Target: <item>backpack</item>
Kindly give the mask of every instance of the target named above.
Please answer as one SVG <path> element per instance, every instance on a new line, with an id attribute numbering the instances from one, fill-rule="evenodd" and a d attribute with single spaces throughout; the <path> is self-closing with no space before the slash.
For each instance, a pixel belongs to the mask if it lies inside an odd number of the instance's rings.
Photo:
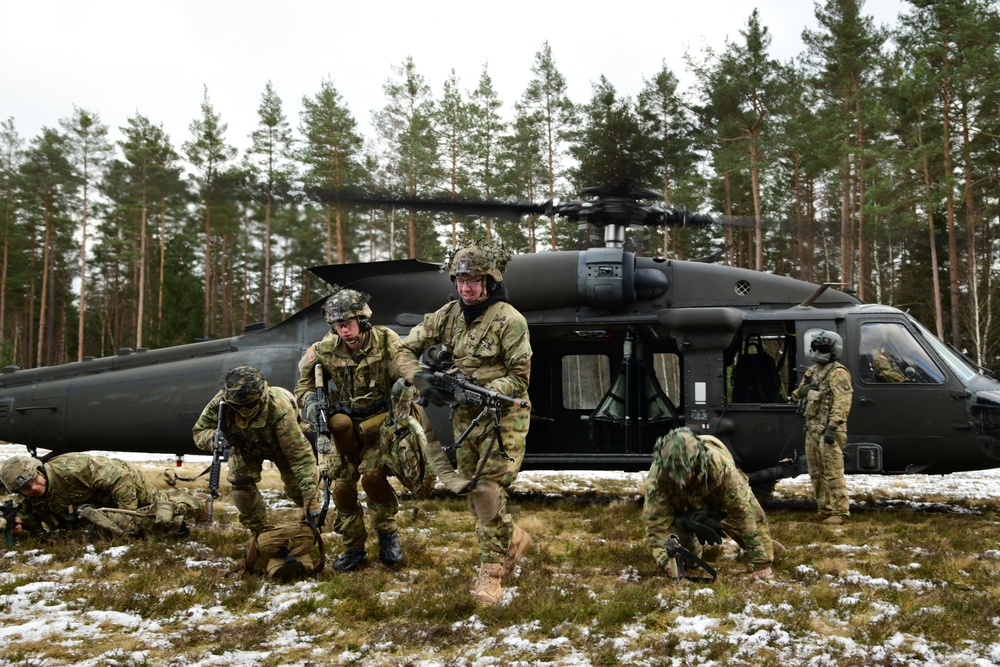
<path id="1" fill-rule="evenodd" d="M 382 451 L 387 473 L 397 478 L 410 492 L 417 493 L 425 483 L 426 464 L 422 448 L 427 445 L 426 435 L 417 417 L 412 413 L 401 424 L 392 419 L 385 420 L 382 425 Z"/>
<path id="2" fill-rule="evenodd" d="M 251 574 L 262 574 L 277 581 L 287 582 L 322 572 L 325 565 L 325 555 L 322 537 L 318 530 L 305 521 L 299 521 L 264 527 L 253 536 L 248 543 L 246 555 L 237 564 L 232 572 L 242 572 L 244 576 Z M 318 548 L 318 556 L 314 550 L 314 547 Z"/>

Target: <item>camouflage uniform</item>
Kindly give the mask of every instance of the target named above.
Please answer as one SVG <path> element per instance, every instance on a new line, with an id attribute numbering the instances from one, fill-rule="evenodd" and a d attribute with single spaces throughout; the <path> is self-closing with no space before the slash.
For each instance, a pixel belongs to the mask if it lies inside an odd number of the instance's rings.
<path id="1" fill-rule="evenodd" d="M 793 400 L 805 402 L 804 410 L 806 434 L 805 446 L 808 468 L 819 513 L 825 516 L 849 517 L 849 501 L 844 470 L 843 450 L 847 442 L 847 419 L 851 407 L 853 391 L 850 373 L 847 368 L 837 361 L 824 364 L 815 364 L 806 371 L 799 385 L 791 395 Z M 829 426 L 835 428 L 834 442 L 827 444 L 823 438 Z M 810 390 L 801 391 L 810 386 L 818 387 Z"/>
<path id="2" fill-rule="evenodd" d="M 266 386 L 261 409 L 249 420 L 243 420 L 236 410 L 226 409 L 222 427 L 223 434 L 232 449 L 227 478 L 233 488 L 233 501 L 239 511 L 240 523 L 252 531 L 257 531 L 266 524 L 266 507 L 257 486 L 261 479 L 264 459 L 269 459 L 278 467 L 286 494 L 300 507 L 318 506 L 318 479 L 316 462 L 312 449 L 299 424 L 293 395 L 284 388 Z M 193 428 L 194 442 L 199 449 L 211 452 L 218 419 L 219 404 L 226 390 L 220 390 L 206 406 Z"/>
<path id="3" fill-rule="evenodd" d="M 896 364 L 887 353 L 884 348 L 876 348 L 873 352 L 872 357 L 872 361 L 876 377 L 879 382 L 898 383 L 907 381 L 906 376 L 901 372 Z"/>
<path id="4" fill-rule="evenodd" d="M 351 417 L 359 452 L 335 452 L 331 457 L 330 473 L 334 480 L 334 496 L 336 511 L 334 530 L 342 535 L 346 549 L 363 549 L 367 538 L 362 506 L 358 503 L 357 487 L 360 480 L 366 492 L 372 526 L 381 535 L 398 530 L 396 517 L 399 507 L 396 493 L 386 478 L 384 455 L 390 445 L 381 442 L 379 425 L 388 415 L 388 399 L 395 376 L 391 375 L 389 365 L 399 346 L 400 340 L 396 333 L 384 326 L 374 326 L 368 333 L 364 342 L 353 352 L 335 333 L 329 333 L 320 341 L 309 347 L 299 363 L 300 378 L 295 389 L 296 400 L 301 408 L 309 394 L 315 392 L 314 369 L 318 363 L 336 386 L 328 394 L 328 406 L 331 422 L 338 412 Z"/>
<path id="5" fill-rule="evenodd" d="M 185 519 L 194 520 L 200 517 L 203 503 L 189 494 L 183 493 L 169 494 L 156 488 L 138 469 L 125 461 L 82 453 L 66 453 L 52 458 L 41 467 L 46 481 L 46 492 L 39 497 L 24 497 L 19 517 L 26 530 L 51 530 L 82 527 L 81 518 L 92 522 L 103 536 L 152 534 L 175 535 L 186 533 Z M 158 504 L 164 504 L 168 517 L 164 522 L 154 523 Z M 107 508 L 126 510 L 136 513 L 103 511 Z"/>
<path id="6" fill-rule="evenodd" d="M 396 358 L 400 375 L 410 381 L 421 369 L 418 359 L 421 353 L 431 345 L 443 343 L 452 353 L 455 366 L 466 374 L 472 382 L 506 395 L 527 399 L 531 351 L 526 320 L 514 307 L 503 301 L 496 301 L 470 324 L 466 323 L 456 300 L 425 316 L 423 323 L 415 327 L 404 341 Z M 508 406 L 503 409 L 500 422 L 504 448 L 512 461 L 504 461 L 494 440 L 492 419 L 483 419 L 469 434 L 456 451 L 459 475 L 471 479 L 479 465 L 481 457 L 490 450 L 479 481 L 495 482 L 497 493 L 494 517 L 478 516 L 477 529 L 480 563 L 502 562 L 509 547 L 514 528 L 513 520 L 506 510 L 507 489 L 517 477 L 525 452 L 525 441 L 530 419 L 530 409 Z M 482 408 L 456 406 L 452 414 L 453 431 L 456 441 Z"/>
<path id="7" fill-rule="evenodd" d="M 718 440 L 710 436 L 697 437 L 688 428 L 678 428 L 659 438 L 654 449 L 652 464 L 646 479 L 643 515 L 646 526 L 646 540 L 658 565 L 666 570 L 669 559 L 665 545 L 671 534 L 677 534 L 683 546 L 699 557 L 703 548 L 694 534 L 675 526 L 675 519 L 680 515 L 696 510 L 705 510 L 714 515 L 722 514 L 719 522 L 730 537 L 747 552 L 754 572 L 770 567 L 773 557 L 773 547 L 766 515 L 752 492 L 746 475 L 738 469 L 728 449 Z M 690 463 L 678 472 L 669 460 L 670 450 L 675 447 L 687 448 Z M 693 474 L 686 480 L 687 473 Z"/>

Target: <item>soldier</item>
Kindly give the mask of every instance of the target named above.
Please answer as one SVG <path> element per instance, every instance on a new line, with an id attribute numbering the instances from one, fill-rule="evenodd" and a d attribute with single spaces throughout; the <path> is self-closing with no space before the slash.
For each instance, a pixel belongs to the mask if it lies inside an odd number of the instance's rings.
<path id="1" fill-rule="evenodd" d="M 843 354 L 843 341 L 837 333 L 830 331 L 820 331 L 811 340 L 808 356 L 815 363 L 805 373 L 798 387 L 791 394 L 792 400 L 803 401 L 806 432 L 805 446 L 808 468 L 819 513 L 827 524 L 842 524 L 849 515 L 849 503 L 844 470 L 843 450 L 847 440 L 846 426 L 853 395 L 852 381 L 848 369 L 837 361 Z"/>
<path id="2" fill-rule="evenodd" d="M 667 541 L 671 534 L 677 533 L 682 546 L 700 558 L 703 543 L 720 544 L 727 534 L 748 554 L 752 568 L 749 579 L 770 578 L 773 555 L 784 551 L 784 547 L 771 538 L 766 515 L 751 490 L 746 475 L 739 470 L 726 446 L 714 436 L 696 436 L 689 428 L 677 428 L 657 440 L 653 454 L 653 461 L 646 480 L 643 514 L 646 526 L 646 540 L 658 565 L 676 577 L 675 564 L 667 551 Z"/>
<path id="3" fill-rule="evenodd" d="M 893 359 L 883 347 L 878 347 L 873 350 L 872 355 L 872 362 L 876 377 L 879 382 L 894 383 L 906 382 L 907 378 Z"/>
<path id="4" fill-rule="evenodd" d="M 295 396 L 305 422 L 317 425 L 316 367 L 320 365 L 329 381 L 326 407 L 335 451 L 331 458 L 336 513 L 334 530 L 343 536 L 345 552 L 333 565 L 336 570 L 349 571 L 368 565 L 365 547 L 367 535 L 362 507 L 357 500 L 359 480 L 365 492 L 372 525 L 378 535 L 380 561 L 390 568 L 403 560 L 396 517 L 399 507 L 397 495 L 387 478 L 384 455 L 390 445 L 381 441 L 392 432 L 381 427 L 389 415 L 393 384 L 396 378 L 388 368 L 400 344 L 399 336 L 387 327 L 371 324 L 370 296 L 354 290 L 336 287 L 323 306 L 323 315 L 333 330 L 320 341 L 310 346 L 299 363 L 300 378 L 295 389 Z M 411 403 L 416 392 L 411 388 L 397 398 L 404 409 L 415 409 L 419 420 L 426 422 L 423 411 Z"/>
<path id="5" fill-rule="evenodd" d="M 23 529 L 42 532 L 83 526 L 82 519 L 93 525 L 102 537 L 151 535 L 180 536 L 189 534 L 187 521 L 203 517 L 203 502 L 187 493 L 169 494 L 154 487 L 137 468 L 124 461 L 82 453 L 67 453 L 52 458 L 44 464 L 34 457 L 20 455 L 8 457 L 0 467 L 0 479 L 12 494 L 19 494 L 25 499 L 12 533 L 17 535 Z"/>
<path id="6" fill-rule="evenodd" d="M 222 426 L 223 434 L 232 449 L 227 478 L 232 487 L 232 500 L 238 511 L 241 524 L 255 534 L 266 524 L 266 507 L 256 484 L 260 483 L 264 459 L 269 459 L 278 467 L 286 494 L 303 510 L 304 520 L 321 508 L 316 461 L 311 447 L 298 422 L 298 413 L 292 393 L 282 387 L 270 387 L 257 367 L 241 366 L 231 369 L 226 375 L 224 387 L 208 403 L 193 428 L 194 445 L 203 450 L 213 451 L 213 435 L 217 427 L 220 401 L 226 404 Z"/>
<path id="7" fill-rule="evenodd" d="M 455 251 L 449 259 L 450 278 L 456 286 L 460 298 L 425 316 L 422 323 L 413 328 L 403 343 L 395 359 L 400 375 L 413 384 L 428 399 L 442 402 L 440 391 L 433 385 L 433 375 L 423 370 L 418 360 L 421 354 L 433 345 L 442 344 L 451 352 L 456 368 L 466 374 L 471 382 L 505 395 L 526 400 L 529 379 L 531 351 L 526 320 L 507 300 L 507 291 L 502 276 L 509 254 L 503 249 L 480 242 Z M 456 452 L 459 476 L 468 479 L 479 478 L 468 497 L 470 510 L 476 516 L 480 569 L 475 586 L 475 598 L 482 604 L 495 605 L 501 598 L 501 583 L 513 574 L 518 560 L 531 543 L 530 536 L 515 524 L 507 509 L 507 490 L 518 474 L 525 452 L 525 439 L 529 424 L 530 408 L 507 406 L 499 416 L 503 450 L 494 436 L 492 420 L 484 419 L 470 431 Z M 456 441 L 480 414 L 480 406 L 471 404 L 461 390 L 454 397 L 452 420 Z"/>

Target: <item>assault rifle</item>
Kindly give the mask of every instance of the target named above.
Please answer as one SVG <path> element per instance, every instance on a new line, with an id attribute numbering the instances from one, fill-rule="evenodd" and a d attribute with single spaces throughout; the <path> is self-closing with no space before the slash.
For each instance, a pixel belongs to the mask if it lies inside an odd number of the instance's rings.
<path id="1" fill-rule="evenodd" d="M 323 529 L 331 498 L 331 490 L 332 478 L 328 469 L 328 457 L 332 452 L 331 431 L 329 426 L 328 399 L 323 369 L 322 365 L 317 363 L 314 372 L 314 382 L 317 400 L 316 421 L 315 427 L 317 432 L 316 447 L 316 456 L 320 471 L 320 482 L 323 487 L 324 499 L 320 510 L 309 515 L 308 521 L 311 526 L 318 529 Z"/>
<path id="2" fill-rule="evenodd" d="M 468 485 L 468 491 L 475 489 L 486 465 L 495 443 L 500 457 L 507 461 L 513 461 L 504 448 L 500 418 L 501 411 L 505 404 L 521 408 L 530 408 L 530 403 L 526 400 L 505 395 L 481 386 L 470 381 L 467 375 L 453 365 L 451 352 L 443 345 L 433 345 L 424 352 L 421 359 L 421 364 L 426 371 L 432 375 L 432 385 L 435 392 L 447 402 L 448 397 L 452 398 L 452 405 L 459 402 L 456 395 L 462 395 L 464 405 L 482 405 L 482 410 L 471 422 L 448 450 L 455 450 L 479 424 L 484 417 L 492 415 L 493 427 L 493 437 L 489 445 L 482 451 L 477 468 Z"/>
<path id="3" fill-rule="evenodd" d="M 218 491 L 221 477 L 221 464 L 229 461 L 230 453 L 230 448 L 224 437 L 222 428 L 226 403 L 224 399 L 220 399 L 218 406 L 218 413 L 217 426 L 213 440 L 213 459 L 210 467 L 209 482 L 209 495 L 207 519 L 210 524 L 213 520 L 214 506 L 214 500 L 220 496 Z"/>
<path id="4" fill-rule="evenodd" d="M 685 578 L 690 581 L 712 583 L 717 579 L 717 572 L 706 562 L 681 545 L 679 538 L 676 534 L 672 534 L 667 538 L 666 549 L 668 556 L 673 563 L 677 573 L 673 575 L 676 580 Z M 710 577 L 694 577 L 687 574 L 688 568 L 697 566 L 708 573 Z"/>
<path id="5" fill-rule="evenodd" d="M 9 499 L 0 506 L 0 518 L 2 518 L 2 527 L 4 534 L 4 544 L 8 547 L 13 546 L 14 541 L 13 536 L 13 531 L 17 524 L 16 519 L 18 512 L 21 508 L 21 504 L 14 504 L 13 500 Z"/>

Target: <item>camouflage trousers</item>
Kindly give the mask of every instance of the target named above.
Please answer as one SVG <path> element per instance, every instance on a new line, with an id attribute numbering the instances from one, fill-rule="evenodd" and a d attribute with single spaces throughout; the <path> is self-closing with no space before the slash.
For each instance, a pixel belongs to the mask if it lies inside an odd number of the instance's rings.
<path id="1" fill-rule="evenodd" d="M 397 495 L 387 480 L 382 452 L 379 442 L 362 447 L 360 460 L 356 462 L 335 452 L 329 456 L 329 470 L 333 478 L 335 511 L 333 530 L 342 536 L 345 549 L 355 549 L 364 548 L 368 535 L 365 524 L 363 508 L 359 502 L 358 486 L 360 482 L 367 495 L 367 506 L 372 528 L 379 534 L 387 534 L 399 529 L 396 518 L 399 508 Z"/>
<path id="2" fill-rule="evenodd" d="M 233 502 L 239 513 L 240 524 L 255 533 L 267 523 L 267 509 L 258 488 L 262 474 L 264 459 L 247 455 L 234 447 L 231 454 L 227 479 L 232 486 Z M 298 481 L 288 461 L 279 454 L 274 454 L 272 460 L 279 471 L 285 492 L 298 507 L 303 507 L 303 494 L 299 488 Z"/>
<path id="3" fill-rule="evenodd" d="M 845 478 L 843 452 L 847 438 L 846 430 L 842 427 L 837 432 L 834 444 L 824 443 L 823 436 L 827 426 L 820 424 L 807 424 L 805 447 L 808 469 L 818 510 L 821 515 L 828 516 L 836 515 L 849 516 L 849 500 Z"/>
<path id="4" fill-rule="evenodd" d="M 467 436 L 456 451 L 457 471 L 462 476 L 470 480 L 481 467 L 478 486 L 469 496 L 469 509 L 477 518 L 476 529 L 480 563 L 502 563 L 509 549 L 514 529 L 514 521 L 507 509 L 507 489 L 516 478 L 525 454 L 525 438 L 528 427 L 529 411 L 525 409 L 507 410 L 501 417 L 500 425 L 504 448 L 511 461 L 506 460 L 502 457 L 493 432 L 494 426 L 492 419 L 484 418 Z M 453 424 L 456 441 L 473 418 L 479 414 L 479 410 L 465 408 L 454 411 Z"/>
<path id="5" fill-rule="evenodd" d="M 157 501 L 170 503 L 165 509 L 169 517 L 164 516 L 160 523 L 155 520 L 159 509 L 157 503 L 150 504 L 134 510 L 122 510 L 115 508 L 95 508 L 91 506 L 81 506 L 78 510 L 79 515 L 88 521 L 96 528 L 98 535 L 104 538 L 110 538 L 122 536 L 144 536 L 175 537 L 185 534 L 186 523 L 204 519 L 205 503 L 185 491 L 171 494 L 157 494 Z"/>

